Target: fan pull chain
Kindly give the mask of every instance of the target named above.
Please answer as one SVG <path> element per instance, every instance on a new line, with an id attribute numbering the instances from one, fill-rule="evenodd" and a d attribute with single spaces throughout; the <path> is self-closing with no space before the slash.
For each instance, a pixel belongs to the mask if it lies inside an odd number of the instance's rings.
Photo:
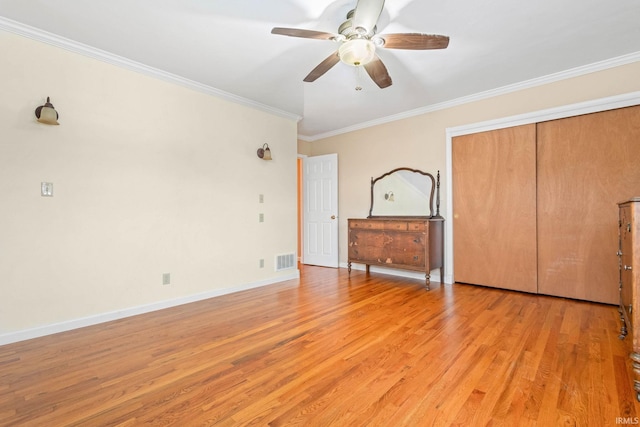
<path id="1" fill-rule="evenodd" d="M 355 67 L 356 71 L 356 83 L 355 90 L 358 91 L 362 91 L 361 78 L 362 80 L 362 66 L 357 66 Z"/>

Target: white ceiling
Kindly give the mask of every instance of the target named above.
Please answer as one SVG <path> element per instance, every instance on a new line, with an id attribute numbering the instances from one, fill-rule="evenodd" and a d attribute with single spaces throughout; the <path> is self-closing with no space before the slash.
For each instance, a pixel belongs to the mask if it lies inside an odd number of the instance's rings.
<path id="1" fill-rule="evenodd" d="M 114 0 L 100 1 L 74 0 L 0 0 L 0 28 L 20 33 L 25 28 L 68 43 L 67 39 L 90 47 L 196 83 L 214 92 L 287 115 L 300 116 L 299 133 L 301 138 L 311 140 L 471 97 L 476 95 L 578 69 L 586 70 L 640 60 L 640 0 L 468 0 L 446 1 L 424 0 L 387 0 L 378 25 L 378 33 L 415 32 L 449 35 L 450 43 L 446 50 L 415 51 L 384 49 L 378 51 L 393 80 L 391 88 L 379 89 L 364 72 L 361 79 L 362 91 L 355 91 L 357 74 L 355 69 L 340 63 L 313 83 L 303 83 L 303 78 L 320 62 L 337 48 L 335 42 L 271 35 L 273 26 L 310 29 L 335 33 L 357 0 Z"/>

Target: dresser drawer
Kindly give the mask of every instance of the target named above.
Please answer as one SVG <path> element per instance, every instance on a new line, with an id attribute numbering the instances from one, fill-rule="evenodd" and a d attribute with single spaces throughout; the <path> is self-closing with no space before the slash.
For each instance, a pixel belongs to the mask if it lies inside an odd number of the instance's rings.
<path id="1" fill-rule="evenodd" d="M 426 230 L 426 226 L 425 222 L 409 222 L 408 225 L 408 230 L 411 231 L 424 231 Z"/>
<path id="2" fill-rule="evenodd" d="M 387 230 L 405 231 L 410 229 L 409 228 L 407 221 L 383 220 L 374 220 L 369 219 L 365 220 L 349 220 L 349 227 L 355 229 Z M 419 228 L 411 228 L 411 230 L 419 230 Z M 423 227 L 424 230 L 424 224 Z"/>
<path id="3" fill-rule="evenodd" d="M 384 229 L 386 230 L 390 230 L 405 231 L 408 229 L 407 222 L 403 221 L 384 221 Z"/>
<path id="4" fill-rule="evenodd" d="M 384 229 L 384 224 L 382 221 L 360 220 L 351 220 L 351 218 L 348 222 L 349 228 L 360 229 L 375 229 L 380 230 Z"/>
<path id="5" fill-rule="evenodd" d="M 425 232 L 409 232 L 405 230 L 380 230 L 354 229 L 349 230 L 348 255 L 349 259 L 353 261 L 376 265 L 399 266 L 423 268 L 426 264 L 427 244 Z"/>

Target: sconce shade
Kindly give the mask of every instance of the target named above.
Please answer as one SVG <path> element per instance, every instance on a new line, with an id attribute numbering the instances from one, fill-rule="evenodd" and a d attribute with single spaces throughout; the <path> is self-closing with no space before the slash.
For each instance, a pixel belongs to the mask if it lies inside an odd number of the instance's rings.
<path id="1" fill-rule="evenodd" d="M 265 143 L 262 148 L 258 148 L 257 153 L 258 157 L 264 160 L 272 160 L 271 153 L 271 151 L 267 143 Z"/>
<path id="2" fill-rule="evenodd" d="M 263 160 L 272 160 L 271 153 L 271 151 L 269 147 L 268 146 L 264 149 L 264 153 Z"/>
<path id="3" fill-rule="evenodd" d="M 59 125 L 57 120 L 59 116 L 53 105 L 50 103 L 50 99 L 51 98 L 47 97 L 47 102 L 43 105 L 36 108 L 35 112 L 38 122 L 50 125 Z"/>

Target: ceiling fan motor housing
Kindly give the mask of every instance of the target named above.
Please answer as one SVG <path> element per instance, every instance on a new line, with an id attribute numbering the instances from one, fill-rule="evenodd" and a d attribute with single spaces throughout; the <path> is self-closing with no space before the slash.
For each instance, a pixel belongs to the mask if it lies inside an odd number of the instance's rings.
<path id="1" fill-rule="evenodd" d="M 347 39 L 354 37 L 363 38 L 361 37 L 369 38 L 376 34 L 377 30 L 377 26 L 375 26 L 369 31 L 362 27 L 356 28 L 353 27 L 353 18 L 355 10 L 351 10 L 347 15 L 347 20 L 341 24 L 337 32 L 342 35 Z"/>

